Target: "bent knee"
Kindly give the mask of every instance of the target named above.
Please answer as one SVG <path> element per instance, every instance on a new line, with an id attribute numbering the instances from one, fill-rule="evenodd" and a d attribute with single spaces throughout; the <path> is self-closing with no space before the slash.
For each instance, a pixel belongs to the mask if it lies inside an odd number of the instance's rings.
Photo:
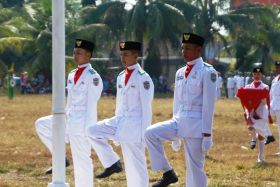
<path id="1" fill-rule="evenodd" d="M 35 123 L 35 128 L 37 132 L 42 131 L 50 131 L 52 128 L 52 116 L 44 116 L 46 117 L 42 117 L 36 120 Z"/>
<path id="2" fill-rule="evenodd" d="M 98 129 L 97 124 L 95 124 L 88 126 L 86 129 L 86 136 L 90 137 L 94 137 L 96 132 L 98 131 Z"/>
<path id="3" fill-rule="evenodd" d="M 155 132 L 154 134 L 155 130 L 156 129 L 152 127 L 152 126 L 149 126 L 145 131 L 144 136 L 146 137 L 144 138 L 149 138 L 154 136 Z"/>
<path id="4" fill-rule="evenodd" d="M 44 119 L 40 118 L 36 120 L 35 123 L 35 128 L 37 132 L 41 131 L 39 130 L 42 129 L 43 124 L 43 120 Z"/>

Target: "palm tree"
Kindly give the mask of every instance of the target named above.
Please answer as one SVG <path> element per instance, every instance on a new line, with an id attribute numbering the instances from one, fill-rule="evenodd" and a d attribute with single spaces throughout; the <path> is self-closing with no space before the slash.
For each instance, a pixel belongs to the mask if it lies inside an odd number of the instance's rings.
<path id="1" fill-rule="evenodd" d="M 137 40 L 143 43 L 147 43 L 148 45 L 143 53 L 147 53 L 147 57 L 144 68 L 152 75 L 158 77 L 162 73 L 161 71 L 160 52 L 164 50 L 164 54 L 168 55 L 170 48 L 169 46 L 174 49 L 178 48 L 179 44 L 179 36 L 186 27 L 188 26 L 182 11 L 166 1 L 152 1 L 148 2 L 145 0 L 138 0 L 137 2 L 129 12 L 127 18 L 126 38 L 130 39 Z"/>
<path id="2" fill-rule="evenodd" d="M 81 0 L 82 7 L 84 7 L 90 5 L 96 6 L 96 0 Z"/>
<path id="3" fill-rule="evenodd" d="M 277 8 L 267 7 L 260 5 L 249 5 L 239 10 L 237 10 L 245 14 L 253 15 L 254 22 L 256 23 L 256 27 L 254 28 L 254 32 L 246 32 L 238 31 L 235 50 L 237 59 L 237 67 L 241 70 L 245 70 L 251 68 L 251 64 L 255 62 L 262 62 L 264 65 L 266 70 L 269 70 L 273 61 L 272 56 L 273 53 L 280 53 L 280 41 L 276 39 L 280 37 L 279 27 L 280 23 L 280 19 L 276 16 L 278 15 Z M 263 11 L 258 11 L 261 9 Z"/>
<path id="4" fill-rule="evenodd" d="M 85 33 L 89 31 L 86 27 L 91 27 L 98 31 L 99 29 L 99 32 L 92 33 L 92 36 L 95 36 L 96 39 L 94 39 L 98 45 L 101 51 L 105 52 L 106 49 L 110 49 L 109 56 L 113 58 L 116 54 L 114 53 L 117 45 L 120 40 L 121 40 L 125 26 L 124 19 L 126 16 L 125 3 L 117 1 L 112 2 L 108 1 L 100 4 L 99 6 L 86 6 L 82 8 L 81 15 L 81 26 L 82 24 L 81 31 L 86 29 Z"/>
<path id="5" fill-rule="evenodd" d="M 7 7 L 5 8 L 10 7 L 19 6 L 20 7 L 23 5 L 24 1 L 24 0 L 2 0 L 0 3 L 1 6 L 2 4 L 2 7 Z"/>
<path id="6" fill-rule="evenodd" d="M 182 11 L 189 26 L 185 28 L 185 32 L 194 32 L 202 36 L 206 39 L 205 46 L 204 55 L 206 59 L 214 57 L 214 50 L 215 46 L 214 44 L 218 41 L 222 42 L 225 47 L 229 46 L 226 37 L 223 33 L 226 29 L 229 33 L 234 33 L 236 24 L 247 24 L 247 26 L 250 26 L 250 17 L 242 14 L 237 14 L 234 12 L 230 12 L 226 6 L 228 4 L 228 0 L 215 1 L 209 0 L 190 1 L 174 0 L 166 0 L 165 2 L 169 3 L 173 6 L 176 7 Z"/>
<path id="7" fill-rule="evenodd" d="M 195 32 L 203 36 L 206 40 L 204 55 L 206 60 L 218 56 L 215 47 L 217 42 L 222 43 L 230 56 L 229 43 L 229 39 L 239 41 L 241 42 L 234 48 L 237 50 L 236 55 L 239 55 L 244 52 L 241 46 L 242 42 L 246 44 L 251 45 L 259 40 L 257 38 L 261 39 L 258 46 L 258 51 L 259 53 L 261 48 L 263 52 L 258 54 L 267 54 L 261 58 L 267 58 L 270 51 L 269 47 L 259 44 L 267 43 L 267 39 L 271 36 L 267 31 L 271 29 L 262 24 L 266 22 L 271 26 L 276 17 L 277 17 L 269 7 L 261 6 L 252 6 L 252 5 L 238 9 L 229 10 L 229 0 L 212 1 L 214 0 L 200 0 L 196 1 L 186 0 L 185 1 L 179 0 L 167 0 L 167 2 L 181 10 L 184 14 L 186 19 L 192 26 L 189 31 Z M 238 60 L 236 68 L 238 69 L 244 61 L 238 56 Z M 244 36 L 253 36 L 249 40 Z M 276 36 L 276 29 L 272 29 Z M 258 37 L 254 34 L 258 32 Z M 227 31 L 227 35 L 223 34 Z M 267 20 L 272 20 L 268 22 Z"/>
<path id="8" fill-rule="evenodd" d="M 26 8 L 27 16 L 28 14 L 30 24 L 35 28 L 34 40 L 35 44 L 34 46 L 35 50 L 34 54 L 32 58 L 30 58 L 31 63 L 30 67 L 34 73 L 43 73 L 51 81 L 51 70 L 52 60 L 51 56 L 52 44 L 52 32 L 51 34 L 52 26 L 52 22 L 51 18 L 52 14 L 52 10 L 51 1 L 47 0 L 36 0 L 25 4 Z M 77 13 L 80 5 L 81 4 L 74 0 L 69 0 L 65 2 L 66 9 L 65 13 L 66 31 L 66 36 L 73 32 L 77 30 L 78 26 L 75 26 L 79 24 L 77 20 L 78 18 Z M 67 46 L 72 46 L 73 41 L 66 41 Z"/>
<path id="9" fill-rule="evenodd" d="M 21 67 L 25 65 L 26 60 L 29 58 L 30 54 L 27 50 L 31 51 L 33 43 L 32 35 L 33 27 L 27 23 L 26 23 L 24 19 L 20 17 L 24 11 L 21 5 L 18 0 L 18 3 L 14 2 L 15 6 L 11 6 L 13 5 L 9 3 L 8 7 L 0 9 L 0 18 L 1 16 L 0 23 L 1 23 L 0 30 L 0 56 L 1 66 L 6 67 L 0 70 L 7 69 L 14 63 L 16 70 L 21 70 Z M 5 0 L 4 3 L 5 5 Z"/>

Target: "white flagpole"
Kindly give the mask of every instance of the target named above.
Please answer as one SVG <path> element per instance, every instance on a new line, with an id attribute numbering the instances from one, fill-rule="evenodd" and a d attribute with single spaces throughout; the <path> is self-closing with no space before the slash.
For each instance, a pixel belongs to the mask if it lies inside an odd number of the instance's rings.
<path id="1" fill-rule="evenodd" d="M 53 136 L 53 143 L 52 166 L 53 171 L 52 178 L 52 183 L 48 183 L 48 187 L 69 187 L 69 184 L 65 183 L 65 126 L 66 122 L 65 113 L 65 19 L 64 0 L 52 0 L 52 94 L 52 102 L 53 124 L 52 134 Z"/>

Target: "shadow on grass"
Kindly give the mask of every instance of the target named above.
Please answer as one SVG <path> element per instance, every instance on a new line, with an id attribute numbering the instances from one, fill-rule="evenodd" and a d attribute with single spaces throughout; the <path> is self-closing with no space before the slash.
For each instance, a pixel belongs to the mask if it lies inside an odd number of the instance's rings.
<path id="1" fill-rule="evenodd" d="M 265 162 L 256 163 L 252 168 L 253 169 L 266 169 L 267 168 L 274 167 L 278 166 L 278 163 L 272 162 L 267 162 L 263 161 Z"/>

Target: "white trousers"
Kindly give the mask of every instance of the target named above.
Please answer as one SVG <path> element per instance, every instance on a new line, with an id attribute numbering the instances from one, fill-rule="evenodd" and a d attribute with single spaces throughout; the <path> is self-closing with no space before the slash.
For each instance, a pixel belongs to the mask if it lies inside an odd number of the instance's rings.
<path id="1" fill-rule="evenodd" d="M 272 133 L 269 126 L 269 122 L 265 123 L 265 135 L 268 136 L 272 136 Z"/>
<path id="2" fill-rule="evenodd" d="M 164 141 L 172 141 L 178 138 L 182 138 L 182 137 L 178 137 L 177 132 L 177 125 L 175 121 L 171 120 L 167 121 L 161 122 L 147 128 L 145 135 L 145 139 L 148 149 L 150 156 L 151 166 L 153 170 L 157 171 L 159 170 L 171 168 L 171 167 L 168 161 L 162 145 Z M 204 171 L 205 155 L 202 151 L 202 138 L 197 138 L 183 137 L 185 148 L 185 156 L 187 168 L 186 169 L 186 187 L 207 187 L 207 177 Z"/>
<path id="3" fill-rule="evenodd" d="M 279 140 L 278 138 L 279 142 L 278 140 L 279 144 L 279 150 L 280 148 L 280 110 L 276 110 L 278 111 L 274 111 L 276 118 L 276 123 L 278 126 L 278 132 Z"/>
<path id="4" fill-rule="evenodd" d="M 83 135 L 76 135 L 70 134 L 67 136 L 70 144 L 73 162 L 74 170 L 75 187 L 93 187 L 93 165 L 91 157 L 91 145 L 88 138 Z M 51 153 L 52 153 L 52 115 L 46 116 L 38 119 L 35 123 L 35 127 L 38 135 L 43 143 L 44 143 Z M 107 163 L 110 157 L 106 154 L 109 150 L 104 149 L 104 143 L 106 146 L 106 141 L 100 141 L 95 143 L 94 144 L 95 150 L 100 159 L 102 163 Z M 111 162 L 107 164 L 115 163 Z"/>
<path id="5" fill-rule="evenodd" d="M 221 88 L 217 88 L 217 93 L 216 98 L 219 99 L 221 98 Z"/>
<path id="6" fill-rule="evenodd" d="M 228 99 L 234 99 L 235 93 L 235 89 L 233 88 L 227 88 L 228 92 Z"/>
<path id="7" fill-rule="evenodd" d="M 258 134 L 264 137 L 270 136 L 272 135 L 271 131 L 269 127 L 268 119 L 260 119 L 256 120 L 252 118 L 253 126 Z"/>
<path id="8" fill-rule="evenodd" d="M 120 143 L 124 160 L 127 184 L 128 187 L 148 187 L 149 181 L 148 173 L 147 169 L 145 153 L 145 146 L 141 144 L 132 143 L 126 142 L 122 142 Z M 106 120 L 104 120 L 88 127 L 87 129 L 87 133 L 90 140 L 91 141 L 95 142 L 107 140 L 113 140 L 117 130 L 117 127 L 106 124 Z M 116 153 L 108 152 L 107 155 L 111 154 L 113 159 L 118 160 L 120 159 L 116 155 L 115 157 Z M 108 143 L 103 147 L 107 150 L 112 149 Z"/>

